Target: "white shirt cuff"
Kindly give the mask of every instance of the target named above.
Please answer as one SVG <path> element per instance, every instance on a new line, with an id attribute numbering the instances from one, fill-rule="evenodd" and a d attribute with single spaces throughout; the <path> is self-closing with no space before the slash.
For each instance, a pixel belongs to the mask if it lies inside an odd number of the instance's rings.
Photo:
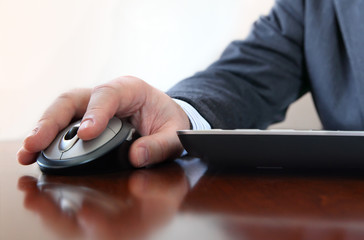
<path id="1" fill-rule="evenodd" d="M 173 99 L 176 103 L 180 105 L 187 115 L 190 121 L 192 126 L 192 130 L 210 130 L 211 128 L 210 124 L 200 115 L 196 109 L 186 102 L 178 99 Z"/>

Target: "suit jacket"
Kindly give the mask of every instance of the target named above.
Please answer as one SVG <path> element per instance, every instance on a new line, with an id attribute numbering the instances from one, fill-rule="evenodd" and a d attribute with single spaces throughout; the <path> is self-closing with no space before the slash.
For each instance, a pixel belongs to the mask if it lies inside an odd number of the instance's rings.
<path id="1" fill-rule="evenodd" d="M 219 60 L 214 63 L 205 70 L 179 83 L 167 92 L 172 97 L 184 100 L 197 109 L 213 128 L 233 129 L 238 128 L 265 128 L 272 123 L 283 120 L 288 106 L 306 92 L 311 91 L 318 114 L 325 129 L 359 130 L 364 128 L 364 0 L 277 0 L 269 15 L 260 18 L 253 26 L 251 33 L 245 40 L 232 42 L 226 49 Z"/>

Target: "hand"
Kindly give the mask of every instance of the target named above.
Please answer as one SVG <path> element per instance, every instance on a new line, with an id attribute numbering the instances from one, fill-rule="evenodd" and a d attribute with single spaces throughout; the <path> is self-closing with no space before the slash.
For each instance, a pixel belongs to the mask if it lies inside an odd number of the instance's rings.
<path id="1" fill-rule="evenodd" d="M 38 153 L 49 145 L 60 131 L 67 126 L 74 119 L 82 119 L 81 125 L 78 132 L 78 136 L 84 140 L 89 140 L 94 138 L 101 134 L 106 127 L 109 121 L 114 115 L 120 118 L 129 118 L 131 122 L 142 136 L 133 143 L 129 152 L 129 158 L 132 164 L 136 167 L 140 167 L 159 162 L 171 157 L 175 157 L 179 155 L 183 149 L 176 134 L 177 130 L 189 128 L 189 121 L 187 116 L 180 106 L 173 101 L 170 97 L 137 78 L 128 76 L 118 78 L 108 83 L 98 86 L 93 89 L 77 89 L 61 95 L 55 101 L 45 112 L 35 128 L 29 136 L 25 138 L 22 148 L 18 152 L 17 156 L 20 163 L 26 165 L 35 162 Z"/>

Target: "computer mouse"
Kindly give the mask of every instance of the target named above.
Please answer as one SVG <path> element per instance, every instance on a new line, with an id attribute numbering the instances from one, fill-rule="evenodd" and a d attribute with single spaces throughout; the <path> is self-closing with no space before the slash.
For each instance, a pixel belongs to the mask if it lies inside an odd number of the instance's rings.
<path id="1" fill-rule="evenodd" d="M 37 162 L 42 172 L 49 174 L 76 175 L 81 175 L 90 173 L 116 171 L 122 169 L 128 169 L 132 168 L 128 158 L 128 151 L 131 144 L 138 136 L 134 127 L 126 120 L 113 117 L 109 122 L 105 130 L 96 138 L 91 140 L 85 141 L 79 138 L 77 133 L 81 120 L 74 122 L 60 132 L 49 146 L 45 150 L 41 151 L 37 159 Z"/>

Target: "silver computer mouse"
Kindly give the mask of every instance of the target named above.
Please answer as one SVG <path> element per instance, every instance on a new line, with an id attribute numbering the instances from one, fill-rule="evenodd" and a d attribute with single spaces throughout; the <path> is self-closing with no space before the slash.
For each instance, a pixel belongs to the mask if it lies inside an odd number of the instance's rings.
<path id="1" fill-rule="evenodd" d="M 114 117 L 109 122 L 105 130 L 96 138 L 88 141 L 84 141 L 77 136 L 77 132 L 81 121 L 74 122 L 60 132 L 50 145 L 38 155 L 37 162 L 42 172 L 53 174 L 84 174 L 96 172 L 112 171 L 127 168 L 131 168 L 128 157 L 128 151 L 131 144 L 137 136 L 135 129 L 130 123 L 124 120 Z"/>

